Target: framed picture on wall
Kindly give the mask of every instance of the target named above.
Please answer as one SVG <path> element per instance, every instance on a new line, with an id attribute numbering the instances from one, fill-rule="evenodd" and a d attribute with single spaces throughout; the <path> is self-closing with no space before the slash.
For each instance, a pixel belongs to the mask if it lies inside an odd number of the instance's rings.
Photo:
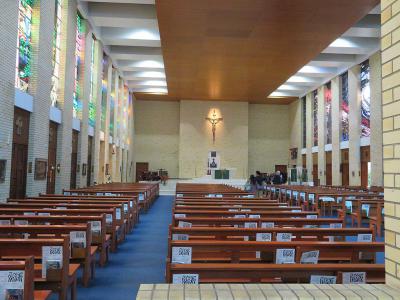
<path id="1" fill-rule="evenodd" d="M 5 182 L 6 170 L 6 162 L 8 161 L 4 160 L 0 160 L 0 183 L 4 183 Z"/>
<path id="2" fill-rule="evenodd" d="M 41 159 L 37 158 L 36 160 L 35 158 L 35 167 L 34 180 L 44 180 L 46 179 L 47 171 L 47 159 Z"/>

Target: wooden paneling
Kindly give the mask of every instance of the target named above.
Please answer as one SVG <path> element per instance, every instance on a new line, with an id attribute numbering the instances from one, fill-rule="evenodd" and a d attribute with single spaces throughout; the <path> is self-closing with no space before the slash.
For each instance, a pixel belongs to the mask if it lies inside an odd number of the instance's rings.
<path id="1" fill-rule="evenodd" d="M 326 156 L 326 185 L 332 185 L 332 152 L 325 152 Z"/>
<path id="2" fill-rule="evenodd" d="M 24 110 L 17 108 L 14 109 L 13 132 L 13 140 L 12 153 L 11 170 L 10 193 L 10 198 L 18 199 L 25 198 L 26 192 L 27 165 L 28 159 L 29 130 L 30 113 Z"/>
<path id="3" fill-rule="evenodd" d="M 342 185 L 345 186 L 349 186 L 349 151 L 348 149 L 345 149 L 341 150 L 341 168 L 340 168 L 342 175 Z"/>
<path id="4" fill-rule="evenodd" d="M 79 132 L 74 130 L 73 129 L 72 136 L 72 143 L 71 162 L 71 166 L 70 185 L 70 189 L 74 189 L 76 188 L 77 174 L 78 152 L 78 148 Z"/>
<path id="5" fill-rule="evenodd" d="M 57 139 L 57 132 L 58 126 L 55 122 L 50 122 L 49 127 L 49 135 L 48 156 L 48 166 L 47 187 L 47 193 L 50 194 L 54 194 L 55 192 L 56 167 Z"/>
<path id="6" fill-rule="evenodd" d="M 368 186 L 368 164 L 370 161 L 370 146 L 365 146 L 360 148 L 361 170 L 360 168 L 361 174 L 361 186 L 365 188 Z"/>
<path id="7" fill-rule="evenodd" d="M 313 169 L 312 174 L 313 178 L 314 186 L 318 186 L 319 184 L 318 167 L 318 153 L 314 153 L 312 154 L 313 162 Z"/>
<path id="8" fill-rule="evenodd" d="M 88 138 L 88 149 L 87 166 L 86 174 L 87 178 L 87 186 L 89 186 L 91 185 L 92 171 L 92 164 L 93 164 L 92 160 L 93 148 L 93 138 L 94 137 L 90 136 Z"/>
<path id="9" fill-rule="evenodd" d="M 261 103 L 266 101 L 267 96 L 275 90 L 291 76 L 320 53 L 332 42 L 379 4 L 379 0 L 251 0 L 157 0 L 156 4 L 168 89 L 168 98 L 174 99 L 215 100 L 235 100 Z"/>
<path id="10" fill-rule="evenodd" d="M 139 182 L 141 180 L 141 176 L 143 172 L 148 172 L 149 170 L 149 163 L 147 162 L 137 162 L 136 165 L 136 182 Z"/>

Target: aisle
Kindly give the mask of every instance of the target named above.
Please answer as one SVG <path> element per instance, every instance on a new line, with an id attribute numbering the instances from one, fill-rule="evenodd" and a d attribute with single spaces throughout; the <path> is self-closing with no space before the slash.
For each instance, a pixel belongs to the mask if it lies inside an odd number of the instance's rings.
<path id="1" fill-rule="evenodd" d="M 141 214 L 139 223 L 135 228 L 132 234 L 128 235 L 126 241 L 120 245 L 116 253 L 111 253 L 109 265 L 104 268 L 96 267 L 96 278 L 91 284 L 89 288 L 78 287 L 78 299 L 85 300 L 135 299 L 140 283 L 160 283 L 164 282 L 165 262 L 167 251 L 167 246 L 168 226 L 171 220 L 173 196 L 161 196 L 154 204 L 147 214 Z"/>

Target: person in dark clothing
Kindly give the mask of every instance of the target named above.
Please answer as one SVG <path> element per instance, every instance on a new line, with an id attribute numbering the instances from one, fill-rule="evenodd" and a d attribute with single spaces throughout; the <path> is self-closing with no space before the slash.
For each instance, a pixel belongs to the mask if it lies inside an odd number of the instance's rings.
<path id="1" fill-rule="evenodd" d="M 255 178 L 257 182 L 257 186 L 258 185 L 262 186 L 264 179 L 260 171 L 256 171 L 256 176 Z"/>
<path id="2" fill-rule="evenodd" d="M 282 184 L 282 177 L 280 171 L 277 171 L 273 178 L 273 184 Z"/>

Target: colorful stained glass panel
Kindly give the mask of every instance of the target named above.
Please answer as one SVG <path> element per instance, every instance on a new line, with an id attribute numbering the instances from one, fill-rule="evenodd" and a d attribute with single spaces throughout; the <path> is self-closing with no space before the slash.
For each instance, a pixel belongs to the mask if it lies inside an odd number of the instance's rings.
<path id="1" fill-rule="evenodd" d="M 370 79 L 370 70 L 369 59 L 360 65 L 361 69 L 361 75 L 360 73 L 361 79 L 361 137 L 369 137 L 371 133 L 370 122 L 370 110 L 371 102 Z"/>

